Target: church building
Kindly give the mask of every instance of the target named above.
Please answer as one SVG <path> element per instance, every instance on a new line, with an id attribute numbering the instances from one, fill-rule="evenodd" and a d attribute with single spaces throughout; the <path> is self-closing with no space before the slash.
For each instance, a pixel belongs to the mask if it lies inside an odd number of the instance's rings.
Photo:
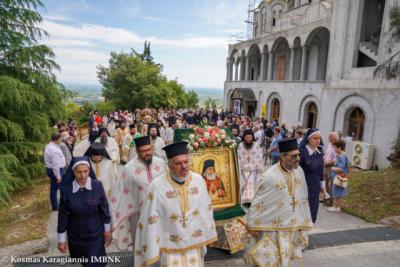
<path id="1" fill-rule="evenodd" d="M 252 33 L 249 38 L 230 45 L 226 64 L 227 72 L 224 88 L 224 109 L 239 114 L 262 117 L 270 120 L 278 120 L 280 124 L 284 123 L 289 127 L 300 123 L 306 128 L 316 127 L 321 130 L 323 139 L 326 143 L 328 132 L 340 130 L 349 142 L 346 151 L 353 164 L 357 166 L 361 160 L 370 161 L 365 168 L 370 168 L 376 164 L 380 167 L 389 166 L 389 161 L 385 158 L 390 154 L 394 141 L 399 137 L 400 127 L 400 80 L 385 80 L 374 77 L 375 68 L 400 50 L 400 46 L 388 47 L 387 43 L 390 37 L 390 8 L 400 2 L 396 0 L 263 0 L 251 12 L 252 21 L 247 21 L 252 27 Z M 352 156 L 370 148 L 374 153 L 367 152 L 357 158 Z"/>

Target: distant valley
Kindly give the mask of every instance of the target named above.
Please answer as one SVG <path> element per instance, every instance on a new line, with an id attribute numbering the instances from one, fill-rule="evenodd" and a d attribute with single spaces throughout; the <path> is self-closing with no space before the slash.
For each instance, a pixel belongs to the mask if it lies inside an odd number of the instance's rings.
<path id="1" fill-rule="evenodd" d="M 72 90 L 79 94 L 71 100 L 79 105 L 85 102 L 95 103 L 99 101 L 105 101 L 101 94 L 101 85 L 92 85 L 70 84 L 65 85 L 67 89 Z M 198 94 L 199 98 L 199 106 L 203 106 L 204 102 L 207 97 L 212 97 L 210 98 L 215 99 L 218 107 L 222 107 L 223 101 L 223 89 L 213 88 L 184 88 L 188 91 L 193 90 Z"/>

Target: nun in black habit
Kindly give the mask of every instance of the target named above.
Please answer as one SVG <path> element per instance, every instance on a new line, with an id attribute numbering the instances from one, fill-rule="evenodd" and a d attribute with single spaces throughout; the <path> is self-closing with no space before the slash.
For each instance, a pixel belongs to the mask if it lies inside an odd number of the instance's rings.
<path id="1" fill-rule="evenodd" d="M 317 128 L 310 128 L 304 137 L 299 146 L 300 156 L 300 165 L 304 172 L 308 190 L 308 195 L 311 214 L 312 220 L 314 224 L 316 222 L 319 205 L 319 196 L 321 189 L 321 181 L 324 181 L 323 172 L 324 174 L 323 148 L 322 150 L 323 145 L 320 132 Z"/>
<path id="2" fill-rule="evenodd" d="M 111 220 L 108 203 L 102 183 L 97 180 L 87 157 L 74 157 L 67 171 L 62 178 L 61 189 L 61 195 L 58 218 L 58 225 L 57 230 L 59 237 L 58 249 L 62 252 L 66 253 L 68 241 L 68 246 L 71 258 L 81 259 L 83 266 L 105 266 L 107 263 L 92 262 L 93 257 L 106 256 L 105 245 L 110 243 L 112 238 L 110 230 L 110 220 Z"/>

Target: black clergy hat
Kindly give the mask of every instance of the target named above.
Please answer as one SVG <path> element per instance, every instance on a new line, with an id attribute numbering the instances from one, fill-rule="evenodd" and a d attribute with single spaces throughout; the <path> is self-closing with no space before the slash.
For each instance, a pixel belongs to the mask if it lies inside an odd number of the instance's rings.
<path id="1" fill-rule="evenodd" d="M 250 135 L 252 136 L 252 140 L 255 141 L 254 133 L 253 132 L 251 129 L 248 129 L 244 130 L 244 131 L 242 135 L 242 142 L 246 141 L 245 140 L 245 136 Z"/>
<path id="2" fill-rule="evenodd" d="M 164 147 L 163 149 L 166 153 L 168 159 L 169 159 L 176 156 L 184 154 L 188 154 L 188 149 L 187 147 L 188 143 L 184 141 L 180 141 L 182 142 L 178 142 L 170 144 Z"/>
<path id="3" fill-rule="evenodd" d="M 156 123 L 151 123 L 149 124 L 148 125 L 148 129 L 154 128 L 158 129 L 158 127 Z"/>
<path id="4" fill-rule="evenodd" d="M 94 156 L 98 156 L 100 155 L 109 159 L 111 159 L 105 148 L 105 147 L 102 143 L 98 142 L 93 142 L 95 143 L 92 143 L 85 153 L 84 156 L 88 156 L 89 157 Z"/>
<path id="5" fill-rule="evenodd" d="M 231 130 L 236 129 L 239 131 L 240 131 L 240 129 L 239 125 L 235 124 L 231 126 Z"/>
<path id="6" fill-rule="evenodd" d="M 134 123 L 132 124 L 130 124 L 129 127 L 131 129 L 135 128 L 136 126 Z"/>
<path id="7" fill-rule="evenodd" d="M 143 137 L 138 137 L 134 139 L 135 145 L 137 148 L 142 146 L 149 145 L 151 144 L 150 140 L 150 136 L 141 136 Z"/>
<path id="8" fill-rule="evenodd" d="M 99 129 L 99 134 L 100 134 L 104 132 L 105 132 L 109 135 L 108 129 L 104 127 L 103 127 Z"/>
<path id="9" fill-rule="evenodd" d="M 289 152 L 294 150 L 298 150 L 298 144 L 296 139 L 294 138 L 287 138 L 289 139 L 284 139 L 277 142 L 278 144 L 279 151 L 280 153 L 284 153 Z"/>

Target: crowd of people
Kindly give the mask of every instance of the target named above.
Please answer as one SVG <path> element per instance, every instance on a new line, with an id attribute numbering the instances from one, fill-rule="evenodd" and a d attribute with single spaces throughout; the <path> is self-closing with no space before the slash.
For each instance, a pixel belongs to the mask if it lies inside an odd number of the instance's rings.
<path id="1" fill-rule="evenodd" d="M 257 245 L 268 238 L 289 246 L 297 244 L 296 249 L 280 258 L 278 266 L 288 266 L 290 258 L 299 257 L 306 244 L 306 233 L 317 220 L 321 192 L 330 212 L 340 212 L 343 198 L 347 195 L 349 164 L 345 151 L 345 143 L 337 132 L 330 132 L 326 148 L 317 128 L 304 129 L 300 123 L 289 130 L 286 125 L 260 118 L 252 118 L 222 111 L 202 109 L 138 109 L 134 111 L 121 111 L 104 114 L 94 111 L 89 116 L 89 138 L 90 146 L 83 157 L 73 157 L 73 128 L 60 125 L 45 150 L 46 171 L 51 181 L 50 196 L 53 210 L 59 210 L 59 250 L 66 252 L 66 234 L 71 256 L 78 257 L 105 255 L 104 243 L 113 242 L 119 250 L 133 249 L 135 253 L 135 264 L 148 266 L 160 260 L 165 264 L 172 261 L 178 262 L 177 266 L 183 266 L 183 261 L 193 261 L 194 256 L 201 266 L 206 251 L 205 246 L 217 238 L 208 189 L 200 176 L 190 171 L 188 157 L 189 153 L 185 142 L 174 142 L 174 130 L 199 127 L 216 127 L 229 130 L 231 137 L 237 144 L 236 152 L 238 157 L 240 196 L 241 204 L 247 212 L 248 231 L 253 237 L 245 257 L 250 265 L 264 266 L 267 262 L 252 254 L 257 249 L 264 249 Z M 60 205 L 57 199 L 57 190 L 61 187 Z M 79 243 L 81 237 L 91 242 Z M 276 209 L 264 208 L 276 205 Z M 80 225 L 89 222 L 92 226 Z"/>

